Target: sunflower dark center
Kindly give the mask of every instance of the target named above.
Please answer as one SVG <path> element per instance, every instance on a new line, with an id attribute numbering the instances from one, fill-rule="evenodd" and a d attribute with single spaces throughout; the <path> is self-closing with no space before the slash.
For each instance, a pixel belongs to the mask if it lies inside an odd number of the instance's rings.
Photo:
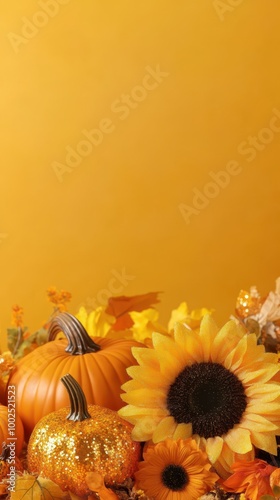
<path id="1" fill-rule="evenodd" d="M 221 436 L 229 431 L 234 425 L 239 423 L 247 405 L 245 392 L 242 384 L 235 374 L 227 369 L 221 364 L 208 362 L 196 363 L 186 367 L 176 378 L 172 385 L 170 386 L 167 398 L 167 406 L 170 413 L 177 423 L 192 423 L 192 432 L 205 438 Z"/>
<path id="2" fill-rule="evenodd" d="M 182 491 L 188 483 L 189 479 L 187 474 L 185 470 L 181 465 L 169 464 L 164 469 L 161 474 L 161 478 L 164 485 L 169 489 L 173 491 Z"/>

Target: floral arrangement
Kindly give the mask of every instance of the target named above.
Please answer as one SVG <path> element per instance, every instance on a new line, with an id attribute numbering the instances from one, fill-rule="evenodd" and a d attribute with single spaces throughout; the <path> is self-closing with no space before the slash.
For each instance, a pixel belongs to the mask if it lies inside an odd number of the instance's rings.
<path id="1" fill-rule="evenodd" d="M 167 326 L 161 324 L 155 305 L 159 302 L 158 292 L 130 297 L 111 297 L 106 306 L 90 311 L 83 307 L 73 316 L 68 311 L 71 293 L 51 287 L 46 291 L 53 308 L 49 321 L 34 334 L 24 325 L 24 309 L 16 304 L 12 309 L 12 328 L 8 329 L 8 350 L 0 355 L 0 400 L 2 405 L 8 405 L 9 386 L 17 389 L 17 447 L 14 452 L 9 444 L 7 419 L 2 423 L 0 410 L 0 436 L 3 448 L 0 458 L 0 498 L 19 500 L 39 499 L 106 500 L 203 500 L 210 499 L 271 500 L 280 498 L 280 363 L 280 277 L 275 290 L 262 297 L 255 286 L 248 291 L 241 290 L 237 298 L 234 313 L 221 329 L 215 324 L 213 310 L 205 308 L 190 311 L 184 301 L 172 313 Z M 70 413 L 60 418 L 66 407 L 42 415 L 44 400 L 37 400 L 36 384 L 38 379 L 47 386 L 45 400 L 55 398 L 62 403 L 62 393 L 57 397 L 53 386 L 57 384 L 54 373 L 59 371 L 59 363 L 77 375 L 77 381 L 73 377 L 61 379 L 70 394 Z M 34 425 L 29 428 L 31 413 L 22 416 L 21 403 L 28 382 L 33 392 Z M 73 451 L 76 439 L 73 469 L 65 464 L 65 456 Z M 55 444 L 50 430 L 53 424 L 60 444 Z M 40 446 L 43 441 L 46 446 L 39 465 Z M 68 467 L 72 470 L 69 477 L 61 470 Z M 67 444 L 61 445 L 65 433 Z M 99 398 L 107 404 L 99 406 Z M 40 360 L 34 369 L 34 359 Z M 115 399 L 116 386 L 120 390 Z M 10 478 L 16 473 L 14 484 Z M 48 463 L 54 471 L 49 473 Z M 99 421 L 98 429 L 93 420 Z M 45 375 L 48 365 L 51 371 Z M 66 356 L 72 355 L 71 362 Z"/>

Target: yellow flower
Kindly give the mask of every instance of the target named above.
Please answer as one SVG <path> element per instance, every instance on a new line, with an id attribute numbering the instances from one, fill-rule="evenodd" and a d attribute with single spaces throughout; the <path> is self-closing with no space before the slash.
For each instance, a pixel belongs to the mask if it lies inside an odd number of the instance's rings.
<path id="1" fill-rule="evenodd" d="M 114 324 L 115 319 L 111 316 L 105 313 L 105 309 L 100 306 L 95 310 L 88 313 L 84 307 L 81 307 L 76 315 L 78 319 L 82 324 L 87 331 L 89 335 L 95 337 L 95 336 L 104 337 L 108 336 L 108 332 L 110 331 L 112 324 Z"/>
<path id="2" fill-rule="evenodd" d="M 205 453 L 199 449 L 195 441 L 190 439 L 174 441 L 169 439 L 154 446 L 148 446 L 143 455 L 144 461 L 139 463 L 139 471 L 135 472 L 136 483 L 137 487 L 142 488 L 147 496 L 156 500 L 178 500 L 185 497 L 189 500 L 195 500 L 201 495 L 212 488 L 218 479 L 218 475 L 210 471 L 210 464 Z"/>
<path id="3" fill-rule="evenodd" d="M 24 326 L 23 321 L 23 317 L 24 311 L 22 307 L 18 305 L 14 305 L 12 308 L 12 325 L 18 327 L 18 328 L 22 328 Z"/>
<path id="4" fill-rule="evenodd" d="M 212 314 L 214 310 L 210 310 L 206 308 L 196 309 L 189 312 L 189 310 L 186 302 L 182 302 L 177 308 L 172 311 L 170 320 L 168 324 L 168 330 L 173 331 L 176 323 L 179 322 L 184 323 L 192 329 L 196 329 L 199 328 L 201 321 L 204 316 L 208 314 Z"/>
<path id="5" fill-rule="evenodd" d="M 142 342 L 150 346 L 153 332 L 158 332 L 168 336 L 172 335 L 174 331 L 174 327 L 177 322 L 183 322 L 192 329 L 200 328 L 199 327 L 202 317 L 207 314 L 210 314 L 214 311 L 206 308 L 197 309 L 190 312 L 186 302 L 182 302 L 178 307 L 171 312 L 171 317 L 168 323 L 168 327 L 166 328 L 158 323 L 159 316 L 159 312 L 152 308 L 147 309 L 140 312 L 130 312 L 129 314 L 134 323 L 131 329 L 133 334 L 133 338 L 139 342 Z"/>
<path id="6" fill-rule="evenodd" d="M 165 329 L 158 324 L 159 312 L 153 308 L 149 308 L 140 312 L 130 312 L 129 315 L 133 321 L 133 325 L 131 328 L 133 334 L 133 338 L 138 342 L 149 343 L 149 341 L 152 337 L 153 332 L 158 331 L 164 334 L 169 333 Z"/>
<path id="7" fill-rule="evenodd" d="M 244 328 L 230 320 L 220 331 L 211 316 L 203 316 L 199 332 L 190 331 L 184 324 L 176 323 L 174 337 L 167 337 L 158 333 L 153 333 L 153 349 L 133 348 L 133 354 L 140 366 L 131 367 L 127 370 L 132 379 L 123 385 L 122 389 L 127 393 L 120 396 L 128 404 L 119 411 L 120 415 L 134 425 L 132 436 L 135 440 L 142 441 L 152 440 L 155 444 L 168 437 L 176 439 L 194 436 L 201 449 L 206 451 L 211 463 L 215 464 L 219 460 L 223 460 L 223 466 L 227 471 L 238 455 L 238 461 L 249 456 L 253 459 L 253 445 L 270 453 L 277 455 L 276 435 L 280 434 L 280 384 L 271 380 L 280 370 L 276 354 L 265 353 L 263 345 L 258 345 L 255 334 L 246 334 Z"/>

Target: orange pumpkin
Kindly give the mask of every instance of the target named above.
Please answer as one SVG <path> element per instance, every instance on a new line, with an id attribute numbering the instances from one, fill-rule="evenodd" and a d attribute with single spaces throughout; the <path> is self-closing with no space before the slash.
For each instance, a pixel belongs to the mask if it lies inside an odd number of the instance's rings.
<path id="1" fill-rule="evenodd" d="M 133 426 L 124 420 L 114 411 L 95 405 L 87 405 L 85 396 L 80 386 L 72 376 L 68 374 L 60 379 L 65 386 L 70 400 L 70 412 L 68 407 L 52 412 L 41 419 L 35 427 L 31 435 L 28 445 L 28 471 L 47 478 L 58 484 L 63 491 L 69 491 L 79 496 L 88 495 L 91 491 L 86 482 L 87 474 L 94 471 L 100 474 L 105 479 L 105 484 L 109 486 L 117 483 L 121 484 L 133 475 L 137 467 L 137 463 L 140 458 L 141 447 L 139 442 L 132 441 L 131 433 Z"/>
<path id="2" fill-rule="evenodd" d="M 18 457 L 21 452 L 24 440 L 24 431 L 23 424 L 17 412 L 13 406 L 9 407 L 9 414 L 8 411 L 8 407 L 0 404 L 0 443 L 8 441 L 8 438 L 15 438 L 15 450 Z"/>
<path id="3" fill-rule="evenodd" d="M 91 338 L 77 318 L 68 313 L 64 312 L 53 318 L 49 327 L 49 342 L 39 347 L 17 362 L 15 369 L 10 378 L 9 383 L 15 386 L 17 397 L 17 412 L 23 421 L 27 440 L 35 425 L 44 415 L 67 406 L 68 400 L 62 385 L 58 383 L 61 377 L 66 373 L 71 374 L 81 386 L 89 404 L 95 404 L 118 411 L 124 404 L 120 397 L 121 385 L 129 379 L 126 368 L 137 363 L 131 352 L 131 347 L 139 345 L 136 341 L 123 339 Z M 55 339 L 59 332 L 63 332 L 67 338 Z"/>

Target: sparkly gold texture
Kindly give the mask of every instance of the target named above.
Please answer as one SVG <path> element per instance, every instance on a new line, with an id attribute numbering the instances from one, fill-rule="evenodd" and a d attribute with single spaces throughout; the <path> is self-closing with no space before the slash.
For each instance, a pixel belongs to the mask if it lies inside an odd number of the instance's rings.
<path id="1" fill-rule="evenodd" d="M 28 463 L 29 471 L 53 480 L 64 490 L 68 490 L 80 496 L 90 493 L 85 481 L 87 472 L 98 471 L 104 478 L 107 486 L 123 482 L 134 474 L 140 453 L 140 445 L 132 440 L 131 431 L 133 426 L 122 420 L 114 411 L 95 405 L 89 405 L 88 410 L 91 417 L 80 422 L 71 421 L 66 419 L 70 408 L 63 408 L 44 417 L 36 426 L 31 436 L 28 447 Z"/>
<path id="2" fill-rule="evenodd" d="M 236 307 L 236 311 L 239 316 L 243 319 L 251 315 L 257 314 L 259 312 L 262 302 L 260 297 L 256 290 L 255 290 L 253 286 L 250 292 L 241 290 L 237 298 Z"/>

